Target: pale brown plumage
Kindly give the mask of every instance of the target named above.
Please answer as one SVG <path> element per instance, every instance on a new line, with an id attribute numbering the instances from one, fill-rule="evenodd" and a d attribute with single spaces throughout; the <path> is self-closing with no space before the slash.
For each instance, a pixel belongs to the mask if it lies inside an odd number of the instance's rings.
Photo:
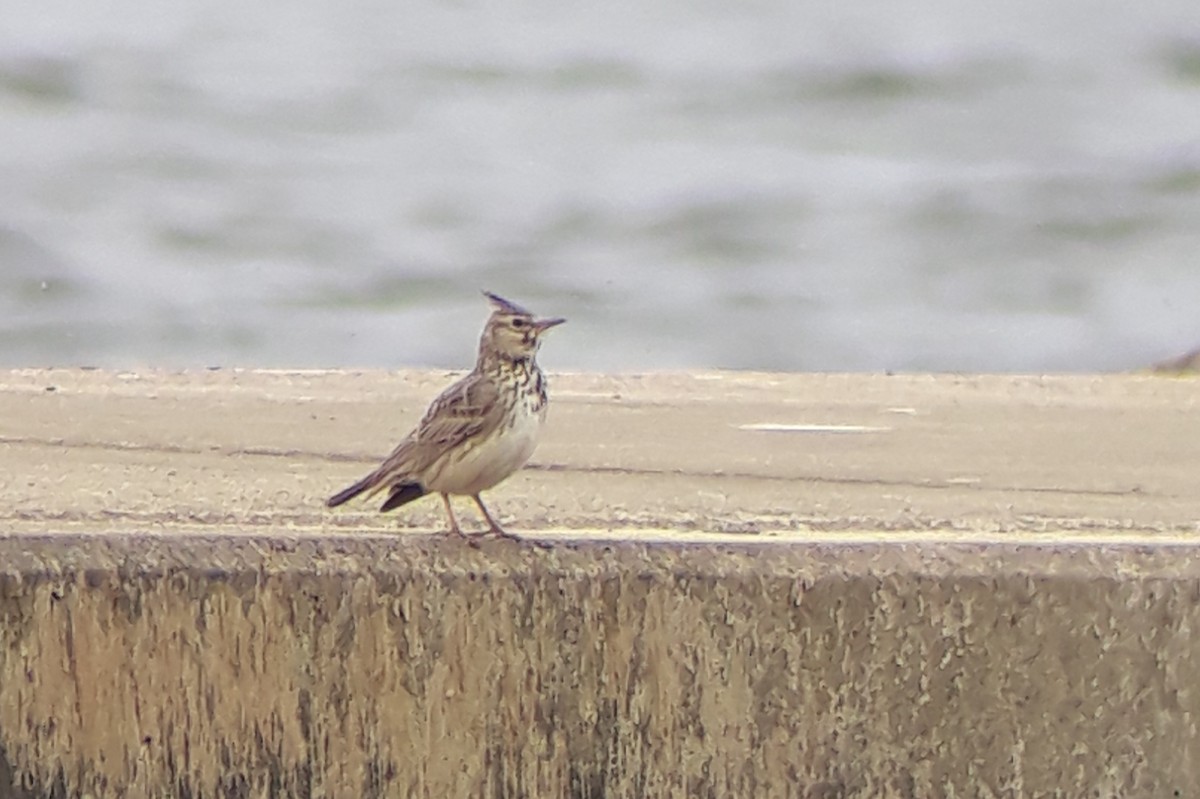
<path id="1" fill-rule="evenodd" d="M 388 488 L 389 494 L 380 510 L 388 511 L 431 492 L 440 493 L 448 513 L 451 533 L 462 534 L 449 503 L 448 494 L 471 495 L 495 534 L 509 536 L 484 507 L 480 494 L 520 468 L 532 453 L 546 410 L 545 381 L 535 359 L 542 333 L 565 320 L 557 319 L 538 320 L 522 308 L 495 295 L 485 293 L 494 309 L 481 337 L 478 357 L 474 370 L 442 392 L 431 405 L 413 431 L 409 433 L 375 471 L 327 500 L 331 508 L 361 494 L 372 496 Z"/>

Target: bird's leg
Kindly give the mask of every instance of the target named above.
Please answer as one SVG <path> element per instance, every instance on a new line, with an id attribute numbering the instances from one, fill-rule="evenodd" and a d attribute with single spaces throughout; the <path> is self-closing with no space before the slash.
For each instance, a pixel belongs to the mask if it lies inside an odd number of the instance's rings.
<path id="1" fill-rule="evenodd" d="M 447 494 L 441 493 L 440 495 L 443 501 L 449 520 L 449 533 L 460 537 L 467 538 L 460 528 L 454 514 Z"/>
<path id="2" fill-rule="evenodd" d="M 514 540 L 522 540 L 520 537 L 506 531 L 491 515 L 484 504 L 479 494 L 474 494 L 472 497 L 489 524 L 491 532 L 497 536 Z"/>
<path id="3" fill-rule="evenodd" d="M 484 504 L 479 494 L 474 494 L 472 497 L 489 524 L 491 533 L 499 537 L 521 542 L 525 544 L 529 544 L 544 549 L 549 549 L 553 547 L 550 543 L 533 539 L 528 539 L 511 533 L 505 530 L 491 515 Z"/>

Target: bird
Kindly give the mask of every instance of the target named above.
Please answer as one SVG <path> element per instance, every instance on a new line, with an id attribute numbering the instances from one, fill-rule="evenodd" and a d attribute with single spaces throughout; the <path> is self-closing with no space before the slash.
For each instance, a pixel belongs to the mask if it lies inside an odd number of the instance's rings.
<path id="1" fill-rule="evenodd" d="M 520 306 L 486 290 L 482 292 L 493 308 L 480 338 L 474 370 L 444 390 L 431 404 L 417 425 L 373 472 L 329 498 L 325 504 L 332 509 L 360 495 L 369 497 L 388 491 L 379 512 L 388 512 L 433 492 L 440 495 L 449 519 L 449 534 L 466 538 L 455 517 L 449 497 L 457 494 L 471 497 L 487 521 L 492 534 L 503 538 L 520 539 L 503 528 L 486 507 L 480 495 L 520 469 L 534 453 L 547 412 L 546 378 L 535 360 L 544 336 L 551 329 L 567 321 L 561 318 L 538 318 Z"/>

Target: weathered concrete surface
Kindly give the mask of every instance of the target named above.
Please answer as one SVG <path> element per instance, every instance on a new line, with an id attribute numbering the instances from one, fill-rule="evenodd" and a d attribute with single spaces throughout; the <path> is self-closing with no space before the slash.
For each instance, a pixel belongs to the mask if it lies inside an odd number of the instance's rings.
<path id="1" fill-rule="evenodd" d="M 319 501 L 385 453 L 446 379 L 446 375 L 218 372 L 183 375 L 20 370 L 0 378 L 0 795 L 189 796 L 629 796 L 864 796 L 1187 795 L 1200 781 L 1200 642 L 1200 433 L 1196 381 L 1131 376 L 1092 378 L 799 376 L 720 374 L 637 377 L 562 376 L 554 381 L 551 424 L 533 467 L 492 493 L 493 506 L 514 528 L 557 544 L 551 550 L 487 540 L 477 550 L 438 536 L 402 534 L 442 524 L 436 501 L 382 517 L 365 508 L 328 512 Z M 797 425 L 859 426 L 862 432 L 797 432 Z"/>

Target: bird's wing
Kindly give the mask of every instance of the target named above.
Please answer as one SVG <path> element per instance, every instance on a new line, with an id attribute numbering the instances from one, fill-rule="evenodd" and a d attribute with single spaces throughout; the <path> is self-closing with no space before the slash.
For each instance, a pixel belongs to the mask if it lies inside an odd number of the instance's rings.
<path id="1" fill-rule="evenodd" d="M 447 452 L 461 446 L 470 439 L 488 437 L 504 420 L 504 407 L 494 381 L 476 373 L 472 373 L 448 388 L 434 400 L 414 432 L 414 460 L 418 471 L 424 471 Z"/>
<path id="2" fill-rule="evenodd" d="M 417 426 L 396 448 L 376 471 L 379 476 L 378 484 L 391 484 L 400 480 L 419 479 L 441 456 L 472 438 L 489 434 L 500 425 L 504 417 L 504 409 L 494 382 L 473 372 L 446 389 L 435 399 Z"/>

